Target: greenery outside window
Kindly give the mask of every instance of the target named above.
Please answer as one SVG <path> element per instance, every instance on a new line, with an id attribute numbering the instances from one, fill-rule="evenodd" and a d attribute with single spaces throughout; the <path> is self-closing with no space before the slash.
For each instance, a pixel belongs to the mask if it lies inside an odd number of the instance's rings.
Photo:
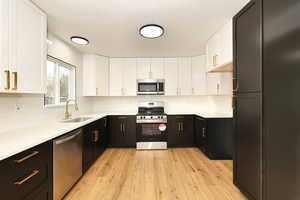
<path id="1" fill-rule="evenodd" d="M 76 97 L 76 68 L 73 66 L 50 56 L 48 56 L 47 63 L 47 70 L 46 89 L 46 93 L 44 97 L 44 105 L 47 106 L 56 105 L 60 105 L 65 104 L 65 102 L 69 99 L 75 99 Z"/>

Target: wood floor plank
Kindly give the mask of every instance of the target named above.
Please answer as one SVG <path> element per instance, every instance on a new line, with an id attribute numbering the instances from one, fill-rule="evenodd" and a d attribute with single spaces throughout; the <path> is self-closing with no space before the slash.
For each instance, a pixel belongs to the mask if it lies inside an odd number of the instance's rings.
<path id="1" fill-rule="evenodd" d="M 196 148 L 176 148 L 159 151 L 137 151 L 134 149 L 107 149 L 104 153 L 70 192 L 64 200 L 146 200 L 247 200 L 232 183 L 232 161 L 214 161 L 210 160 L 200 151 Z"/>

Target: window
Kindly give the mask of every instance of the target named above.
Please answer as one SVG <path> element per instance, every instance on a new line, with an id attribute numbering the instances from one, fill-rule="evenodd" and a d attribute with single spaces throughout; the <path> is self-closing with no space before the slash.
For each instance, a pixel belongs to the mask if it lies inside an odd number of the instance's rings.
<path id="1" fill-rule="evenodd" d="M 44 102 L 45 106 L 50 105 L 58 105 L 62 104 L 68 100 L 66 99 L 75 99 L 76 95 L 75 93 L 76 89 L 76 81 L 75 83 L 76 77 L 76 68 L 73 66 L 51 57 L 48 57 L 47 62 L 47 72 L 46 89 L 46 93 L 44 98 Z"/>

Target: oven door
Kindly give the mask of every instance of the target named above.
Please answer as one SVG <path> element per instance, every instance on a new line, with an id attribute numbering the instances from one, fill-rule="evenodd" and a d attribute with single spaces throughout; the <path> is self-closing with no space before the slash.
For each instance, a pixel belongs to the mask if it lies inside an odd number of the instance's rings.
<path id="1" fill-rule="evenodd" d="M 167 141 L 167 124 L 165 123 L 138 123 L 137 126 L 137 142 L 156 142 Z"/>

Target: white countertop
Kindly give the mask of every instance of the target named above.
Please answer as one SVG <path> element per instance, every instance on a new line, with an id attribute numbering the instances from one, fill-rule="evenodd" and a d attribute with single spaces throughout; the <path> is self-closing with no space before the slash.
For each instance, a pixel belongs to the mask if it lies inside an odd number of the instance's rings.
<path id="1" fill-rule="evenodd" d="M 167 112 L 168 115 L 195 115 L 205 118 L 233 118 L 233 114 L 231 113 L 212 113 L 204 112 L 198 113 L 194 113 L 190 114 L 192 113 L 176 112 Z"/>
<path id="2" fill-rule="evenodd" d="M 26 150 L 50 140 L 83 126 L 106 116 L 106 114 L 97 114 L 95 115 L 86 115 L 83 117 L 92 117 L 92 118 L 83 122 L 77 123 L 63 123 L 59 121 L 45 121 L 45 123 L 40 123 L 35 126 L 24 128 L 17 129 L 5 132 L 0 132 L 0 161 Z"/>
<path id="3" fill-rule="evenodd" d="M 85 115 L 80 117 L 91 117 L 91 119 L 78 123 L 63 123 L 58 120 L 56 121 L 47 121 L 25 128 L 17 128 L 13 130 L 4 132 L 0 132 L 0 161 L 26 150 L 50 140 L 69 132 L 109 115 L 134 115 L 137 113 L 104 113 L 106 114 L 101 114 Z M 210 113 L 197 113 L 196 115 L 206 118 L 232 118 L 232 114 Z M 174 114 L 185 114 L 194 115 L 190 113 L 166 113 L 171 115 Z"/>

